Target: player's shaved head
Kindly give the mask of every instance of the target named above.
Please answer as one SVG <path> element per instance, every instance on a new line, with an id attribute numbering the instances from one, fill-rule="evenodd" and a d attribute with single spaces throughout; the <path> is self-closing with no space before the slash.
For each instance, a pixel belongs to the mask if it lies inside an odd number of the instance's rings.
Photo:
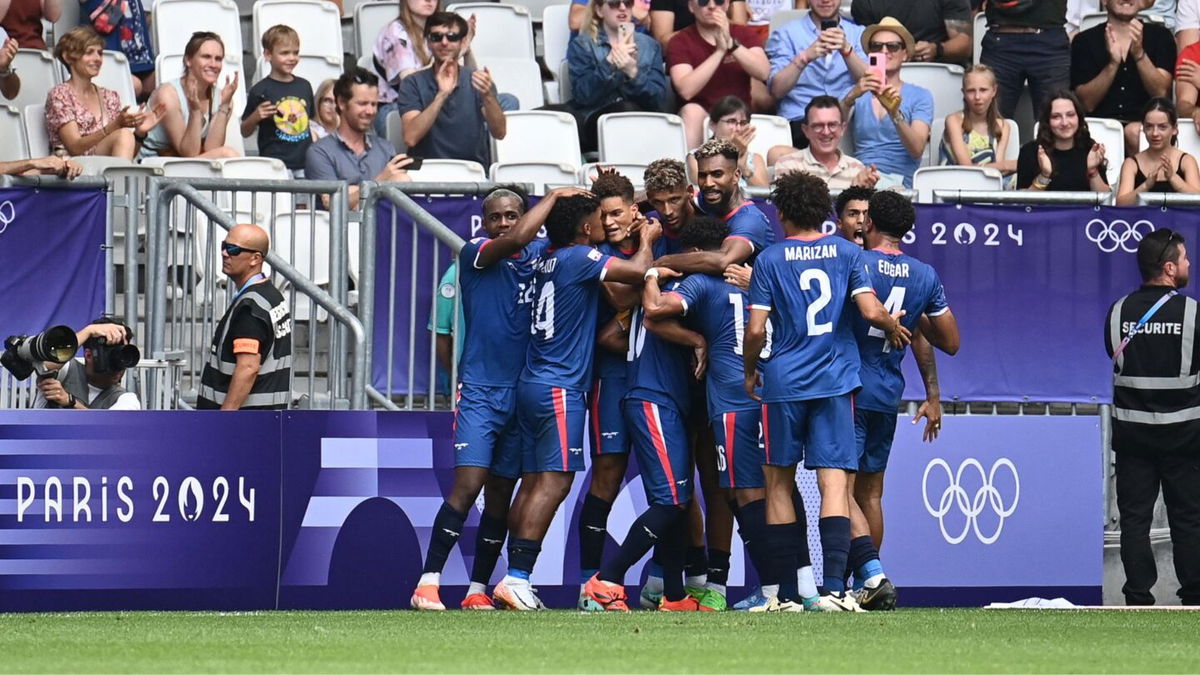
<path id="1" fill-rule="evenodd" d="M 893 191 L 883 191 L 873 194 L 869 200 L 868 215 L 872 226 L 882 234 L 896 239 L 900 239 L 911 230 L 915 222 L 915 209 L 912 203 L 908 198 Z"/>
<path id="2" fill-rule="evenodd" d="M 699 216 L 690 221 L 688 227 L 684 229 L 680 235 L 680 243 L 683 250 L 696 249 L 702 251 L 710 251 L 720 249 L 730 232 L 728 224 L 721 219 L 708 216 Z"/>
<path id="3" fill-rule="evenodd" d="M 265 256 L 269 250 L 269 234 L 256 224 L 239 224 L 231 228 L 226 238 L 227 242 L 252 250 L 260 252 Z"/>
<path id="4" fill-rule="evenodd" d="M 821 179 L 806 172 L 793 172 L 778 178 L 771 194 L 771 199 L 785 225 L 797 230 L 817 230 L 831 212 L 832 204 L 826 183 Z"/>
<path id="5" fill-rule="evenodd" d="M 592 196 L 584 195 L 573 195 L 565 197 L 558 198 L 552 207 L 545 223 L 548 238 L 551 245 L 557 248 L 571 244 L 576 238 L 582 225 L 589 216 L 597 212 L 599 208 L 599 201 Z"/>

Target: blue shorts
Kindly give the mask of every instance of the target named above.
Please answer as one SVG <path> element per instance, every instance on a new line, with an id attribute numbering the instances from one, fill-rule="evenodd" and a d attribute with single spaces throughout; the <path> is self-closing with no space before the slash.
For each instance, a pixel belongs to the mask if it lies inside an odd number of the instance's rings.
<path id="1" fill-rule="evenodd" d="M 857 451 L 858 455 L 858 470 L 865 473 L 878 473 L 886 470 L 898 417 L 898 412 L 883 412 L 858 408 L 854 411 L 854 415 Z"/>
<path id="2" fill-rule="evenodd" d="M 489 468 L 496 475 L 515 479 L 521 475 L 523 444 L 520 436 L 515 412 L 516 392 L 513 387 L 501 387 L 465 384 L 459 384 L 454 425 L 455 466 L 469 466 Z"/>
<path id="3" fill-rule="evenodd" d="M 690 501 L 693 494 L 693 468 L 688 440 L 689 436 L 683 416 L 672 407 L 638 399 L 627 399 L 622 403 L 633 449 L 637 456 L 641 477 L 650 505 L 680 505 Z"/>
<path id="4" fill-rule="evenodd" d="M 765 464 L 776 466 L 794 466 L 802 462 L 806 469 L 833 468 L 854 471 L 858 469 L 852 394 L 806 400 L 765 403 L 762 409 L 762 419 L 765 441 Z"/>
<path id="5" fill-rule="evenodd" d="M 591 435 L 591 451 L 593 456 L 604 454 L 628 454 L 630 450 L 630 442 L 621 406 L 622 399 L 627 389 L 624 378 L 595 379 L 589 398 L 589 415 Z"/>
<path id="6" fill-rule="evenodd" d="M 520 432 L 525 444 L 522 465 L 524 473 L 555 472 L 577 472 L 585 469 L 584 440 L 586 406 L 584 393 L 537 383 L 520 382 L 517 388 L 518 417 Z"/>
<path id="7" fill-rule="evenodd" d="M 762 438 L 761 411 L 755 410 L 726 412 L 713 418 L 711 423 L 716 443 L 720 488 L 760 488 L 764 486 L 762 467 L 764 460 L 764 448 Z"/>

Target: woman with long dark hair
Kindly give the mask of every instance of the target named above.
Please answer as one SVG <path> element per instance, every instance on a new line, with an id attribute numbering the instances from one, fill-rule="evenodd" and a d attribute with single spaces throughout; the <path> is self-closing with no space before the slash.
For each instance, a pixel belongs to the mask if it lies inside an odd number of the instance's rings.
<path id="1" fill-rule="evenodd" d="M 1022 146 L 1018 160 L 1017 189 L 1060 191 L 1082 191 L 1111 192 L 1106 176 L 1107 165 L 1104 146 L 1093 141 L 1085 121 L 1085 112 L 1078 98 L 1070 90 L 1060 90 L 1050 97 L 1040 114 L 1037 138 Z"/>
<path id="2" fill-rule="evenodd" d="M 1141 118 L 1141 129 L 1147 141 L 1148 147 L 1135 155 L 1124 160 L 1116 203 L 1120 205 L 1136 205 L 1138 195 L 1145 192 L 1170 193 L 1200 193 L 1200 169 L 1195 158 L 1177 147 L 1178 121 L 1175 107 L 1168 99 L 1156 97 L 1150 100 L 1144 108 Z"/>

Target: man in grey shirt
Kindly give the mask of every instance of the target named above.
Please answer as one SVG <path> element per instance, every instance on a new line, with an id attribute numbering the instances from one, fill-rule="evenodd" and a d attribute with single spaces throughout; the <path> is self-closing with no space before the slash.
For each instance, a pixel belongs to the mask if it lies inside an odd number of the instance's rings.
<path id="1" fill-rule="evenodd" d="M 310 146 L 306 154 L 305 175 L 309 180 L 345 180 L 349 185 L 349 208 L 358 208 L 359 190 L 358 184 L 364 181 L 391 182 L 410 180 L 404 168 L 413 161 L 404 154 L 398 154 L 391 142 L 372 133 L 372 125 L 377 113 L 378 81 L 377 76 L 362 68 L 356 68 L 338 78 L 333 90 L 339 114 L 339 125 L 333 133 Z"/>
<path id="2" fill-rule="evenodd" d="M 411 74 L 401 82 L 397 100 L 403 124 L 404 140 L 412 155 L 424 158 L 468 160 L 478 162 L 486 169 L 491 163 L 489 134 L 499 140 L 506 136 L 506 122 L 490 73 L 487 69 L 475 69 L 459 63 L 464 39 L 469 31 L 466 20 L 452 12 L 436 12 L 426 21 L 425 38 L 433 56 L 433 63 L 428 67 Z"/>

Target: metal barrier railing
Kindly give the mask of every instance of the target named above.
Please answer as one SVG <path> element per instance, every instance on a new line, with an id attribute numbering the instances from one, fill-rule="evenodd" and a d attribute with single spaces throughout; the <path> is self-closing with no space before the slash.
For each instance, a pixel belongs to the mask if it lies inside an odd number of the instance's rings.
<path id="1" fill-rule="evenodd" d="M 974 203 L 1024 205 L 1082 205 L 1103 206 L 1112 205 L 1115 196 L 1113 192 L 1051 192 L 1026 190 L 1016 191 L 992 191 L 937 189 L 932 192 L 935 203 L 969 204 Z"/>
<path id="2" fill-rule="evenodd" d="M 184 365 L 178 353 L 166 359 L 143 359 L 134 367 L 127 369 L 122 385 L 127 390 L 137 395 L 143 410 L 170 410 L 179 408 L 179 399 L 173 394 L 177 390 Z M 34 407 L 37 400 L 37 377 L 33 376 L 22 381 L 15 378 L 6 370 L 0 368 L 0 409 L 29 409 Z"/>

